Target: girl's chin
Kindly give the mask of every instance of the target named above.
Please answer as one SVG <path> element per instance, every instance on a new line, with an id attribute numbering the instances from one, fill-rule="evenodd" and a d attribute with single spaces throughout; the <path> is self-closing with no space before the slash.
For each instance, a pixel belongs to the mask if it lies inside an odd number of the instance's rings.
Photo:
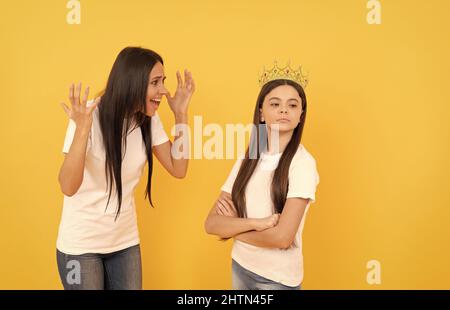
<path id="1" fill-rule="evenodd" d="M 282 124 L 278 123 L 277 124 L 273 124 L 269 125 L 269 128 L 274 131 L 285 132 L 289 132 L 294 130 L 296 128 L 291 128 L 290 124 L 280 123 Z"/>

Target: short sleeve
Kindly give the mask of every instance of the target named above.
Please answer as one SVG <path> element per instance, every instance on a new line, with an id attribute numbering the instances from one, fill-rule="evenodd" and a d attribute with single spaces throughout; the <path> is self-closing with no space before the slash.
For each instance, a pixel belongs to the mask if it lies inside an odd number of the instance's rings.
<path id="1" fill-rule="evenodd" d="M 242 163 L 243 159 L 237 159 L 225 183 L 224 184 L 221 188 L 222 191 L 226 192 L 231 194 L 234 183 Z"/>
<path id="2" fill-rule="evenodd" d="M 289 187 L 288 191 L 287 198 L 301 198 L 310 199 L 311 203 L 315 202 L 315 195 L 317 186 L 319 183 L 319 175 L 317 171 L 315 159 L 311 155 L 307 154 L 308 155 L 301 156 L 292 162 L 289 173 Z"/>
<path id="3" fill-rule="evenodd" d="M 151 124 L 152 142 L 152 146 L 154 146 L 162 144 L 169 140 L 169 139 L 164 129 L 163 125 L 157 112 L 155 112 L 155 115 L 151 117 Z"/>

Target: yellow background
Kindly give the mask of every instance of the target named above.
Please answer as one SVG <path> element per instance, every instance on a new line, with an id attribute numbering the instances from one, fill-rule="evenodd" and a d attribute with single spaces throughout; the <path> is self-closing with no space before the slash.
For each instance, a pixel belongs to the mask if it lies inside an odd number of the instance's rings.
<path id="1" fill-rule="evenodd" d="M 154 49 L 164 57 L 170 90 L 175 86 L 175 70 L 187 67 L 193 72 L 198 87 L 190 106 L 191 126 L 194 114 L 203 116 L 203 123 L 250 123 L 258 91 L 257 78 L 261 68 L 276 59 L 304 65 L 310 73 L 310 83 L 307 88 L 308 114 L 302 142 L 316 159 L 321 180 L 317 193 L 317 201 L 309 211 L 304 233 L 305 277 L 303 289 L 450 289 L 450 238 L 449 181 L 450 167 L 449 138 L 450 26 L 448 1 L 382 1 L 382 25 L 368 25 L 366 0 L 342 1 L 327 0 L 315 1 L 168 1 L 81 1 L 81 25 L 66 24 L 67 1 L 7 1 L 1 3 L 0 96 L 1 156 L 0 165 L 0 289 L 61 289 L 56 265 L 55 246 L 63 198 L 56 178 L 63 159 L 61 151 L 67 120 L 58 102 L 67 101 L 67 88 L 72 81 L 82 81 L 96 92 L 103 88 L 116 55 L 124 46 L 135 45 Z M 230 258 L 231 242 L 223 243 L 204 232 L 203 222 L 233 164 L 232 160 L 203 160 L 190 161 L 188 176 L 183 180 L 172 179 L 158 163 L 154 170 L 153 197 L 157 207 L 153 210 L 144 199 L 145 176 L 136 191 L 142 248 L 145 289 L 230 289 Z M 381 262 L 381 285 L 368 285 L 366 263 L 373 258 Z M 167 132 L 173 124 L 173 116 L 165 102 L 159 111 Z"/>

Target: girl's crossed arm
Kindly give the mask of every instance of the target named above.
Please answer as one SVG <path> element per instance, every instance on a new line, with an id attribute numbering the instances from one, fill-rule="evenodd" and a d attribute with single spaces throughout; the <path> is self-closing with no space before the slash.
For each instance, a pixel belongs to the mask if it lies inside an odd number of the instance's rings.
<path id="1" fill-rule="evenodd" d="M 234 237 L 242 233 L 254 231 L 262 231 L 274 226 L 277 224 L 279 216 L 277 214 L 264 218 L 259 219 L 245 218 L 238 218 L 229 193 L 222 191 L 217 201 L 210 211 L 205 222 L 205 229 L 208 234 L 213 234 L 223 238 L 229 238 Z"/>

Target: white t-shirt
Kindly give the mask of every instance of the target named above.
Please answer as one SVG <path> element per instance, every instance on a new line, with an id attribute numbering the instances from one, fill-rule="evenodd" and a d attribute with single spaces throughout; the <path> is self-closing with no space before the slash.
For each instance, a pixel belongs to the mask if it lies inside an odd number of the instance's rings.
<path id="1" fill-rule="evenodd" d="M 120 213 L 116 221 L 117 196 L 113 187 L 108 207 L 105 211 L 109 193 L 105 173 L 105 153 L 99 121 L 99 110 L 95 109 L 93 117 L 93 122 L 88 140 L 83 181 L 77 193 L 70 197 L 64 196 L 63 210 L 59 230 L 57 242 L 57 250 L 67 254 L 78 255 L 86 253 L 111 253 L 140 243 L 139 239 L 134 200 L 134 191 L 140 179 L 147 159 L 140 126 L 133 130 L 127 135 L 127 147 L 122 163 L 122 203 Z M 151 120 L 152 146 L 159 145 L 169 140 L 157 112 Z M 68 153 L 75 134 L 76 124 L 70 119 L 63 147 L 63 153 Z"/>
<path id="2" fill-rule="evenodd" d="M 303 281 L 302 233 L 307 212 L 311 202 L 315 202 L 315 194 L 319 179 L 315 159 L 304 147 L 300 145 L 290 164 L 289 173 L 289 185 L 287 199 L 296 197 L 310 199 L 295 237 L 295 242 L 297 246 L 286 249 L 278 249 L 258 247 L 237 240 L 233 242 L 232 257 L 235 261 L 248 270 L 273 281 L 289 286 L 298 286 Z M 273 203 L 271 199 L 271 184 L 274 173 L 282 153 L 274 154 L 261 153 L 261 158 L 247 186 L 245 195 L 248 218 L 263 218 L 273 214 Z M 243 159 L 238 159 L 221 190 L 230 193 Z"/>

